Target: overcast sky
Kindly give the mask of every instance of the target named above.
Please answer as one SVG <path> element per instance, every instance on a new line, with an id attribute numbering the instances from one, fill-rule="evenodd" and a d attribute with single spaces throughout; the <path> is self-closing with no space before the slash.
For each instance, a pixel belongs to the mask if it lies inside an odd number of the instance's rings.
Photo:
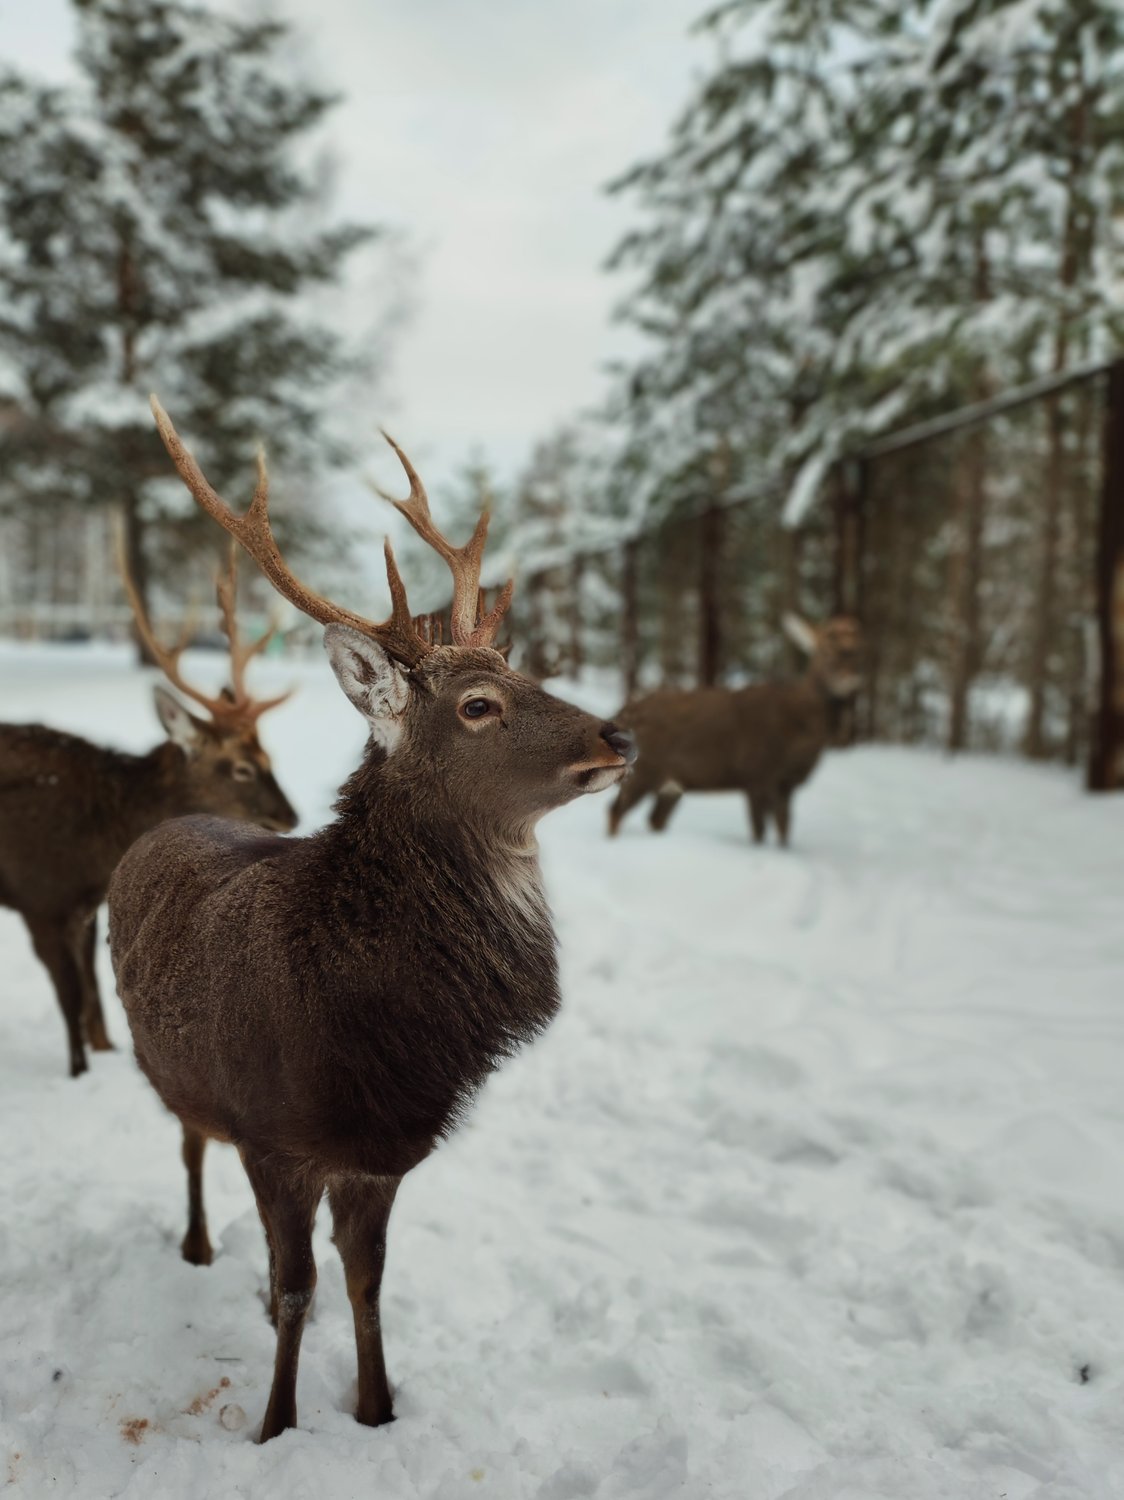
<path id="1" fill-rule="evenodd" d="M 458 466 L 477 443 L 504 475 L 522 463 L 534 439 L 596 398 L 607 359 L 627 345 L 627 333 L 611 324 L 610 311 L 624 284 L 601 269 L 606 256 L 629 221 L 628 207 L 603 193 L 605 181 L 660 147 L 707 50 L 686 33 L 703 0 L 317 0 L 277 0 L 276 9 L 296 25 L 312 77 L 345 95 L 327 130 L 338 173 L 335 204 L 341 214 L 397 225 L 419 254 L 411 319 L 399 335 L 373 420 L 384 419 L 416 459 L 431 487 Z M 5 59 L 56 78 L 65 74 L 72 33 L 68 0 L 0 0 Z M 238 0 L 222 0 L 215 8 L 239 10 Z"/>

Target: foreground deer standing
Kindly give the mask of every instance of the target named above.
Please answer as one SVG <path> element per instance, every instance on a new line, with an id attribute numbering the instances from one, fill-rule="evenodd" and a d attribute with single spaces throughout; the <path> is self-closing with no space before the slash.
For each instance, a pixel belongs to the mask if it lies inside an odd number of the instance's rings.
<path id="1" fill-rule="evenodd" d="M 464 547 L 454 548 L 433 525 L 424 488 L 403 452 L 394 447 L 411 484 L 408 501 L 394 502 L 418 534 L 444 558 L 453 576 L 452 645 L 435 645 L 415 629 L 389 542 L 385 552 L 393 609 L 387 622 L 375 624 L 308 591 L 288 569 L 271 535 L 265 463 L 248 513 L 236 516 L 213 491 L 156 402 L 157 425 L 178 471 L 199 504 L 238 539 L 284 596 L 326 627 L 324 642 L 339 684 L 371 729 L 364 760 L 341 792 L 336 821 L 307 839 L 283 840 L 216 819 L 189 818 L 158 828 L 133 847 L 113 877 L 109 896 L 111 951 L 140 1066 L 183 1125 L 190 1214 L 183 1255 L 197 1264 L 212 1258 L 202 1201 L 202 1156 L 207 1137 L 236 1144 L 255 1195 L 270 1251 L 272 1313 L 278 1333 L 274 1377 L 261 1435 L 263 1442 L 296 1423 L 295 1391 L 300 1341 L 316 1278 L 310 1239 L 317 1207 L 327 1189 L 354 1319 L 358 1358 L 358 1420 L 377 1426 L 393 1416 L 382 1347 L 379 1300 L 388 1216 L 400 1179 L 449 1133 L 490 1071 L 549 1023 L 559 1004 L 554 938 L 539 879 L 534 825 L 549 810 L 620 780 L 633 754 L 630 738 L 513 673 L 493 644 L 512 589 L 481 619 L 478 588 L 488 515 Z"/>
<path id="2" fill-rule="evenodd" d="M 655 832 L 665 829 L 683 792 L 741 790 L 747 796 L 754 842 L 763 842 L 770 818 L 775 824 L 779 842 L 786 847 L 791 833 L 791 795 L 811 774 L 830 739 L 840 706 L 852 701 L 861 684 L 861 630 L 855 620 L 840 616 L 817 628 L 791 613 L 783 621 L 788 634 L 808 656 L 807 672 L 795 680 L 755 684 L 739 689 L 660 690 L 625 706 L 618 717 L 637 736 L 637 768 L 621 788 L 609 813 L 609 834 L 615 835 L 628 811 L 650 794 L 656 797 L 648 822 Z"/>
<path id="3" fill-rule="evenodd" d="M 86 1041 L 96 1051 L 110 1048 L 96 978 L 96 916 L 116 864 L 137 837 L 165 819 L 202 811 L 247 819 L 269 828 L 291 830 L 297 818 L 271 773 L 269 760 L 257 737 L 257 723 L 263 713 L 283 700 L 254 701 L 245 687 L 246 666 L 267 640 L 244 646 L 236 629 L 233 556 L 230 575 L 220 581 L 219 599 L 231 656 L 232 690 L 217 698 L 204 694 L 185 681 L 178 663 L 185 643 L 170 651 L 157 643 L 129 578 L 124 580 L 141 635 L 172 684 L 208 711 L 207 720 L 195 716 L 162 685 L 155 688 L 156 710 L 168 738 L 145 756 L 120 753 L 41 725 L 0 725 L 0 903 L 16 910 L 24 920 L 38 956 L 50 974 L 67 1029 L 71 1077 L 86 1071 Z"/>

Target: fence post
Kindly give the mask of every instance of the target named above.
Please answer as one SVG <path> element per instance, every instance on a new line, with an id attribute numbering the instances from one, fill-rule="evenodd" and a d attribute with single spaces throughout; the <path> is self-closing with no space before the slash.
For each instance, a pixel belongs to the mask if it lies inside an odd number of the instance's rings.
<path id="1" fill-rule="evenodd" d="M 1099 678 L 1087 777 L 1089 791 L 1108 791 L 1124 786 L 1124 359 L 1112 363 L 1108 375 L 1104 431 L 1104 456 L 1096 567 L 1096 620 L 1099 649 Z"/>

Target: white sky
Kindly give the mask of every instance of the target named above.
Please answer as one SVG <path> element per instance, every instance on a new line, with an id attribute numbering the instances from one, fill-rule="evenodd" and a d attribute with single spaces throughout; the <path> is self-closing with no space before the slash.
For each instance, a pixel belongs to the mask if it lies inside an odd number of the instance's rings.
<path id="1" fill-rule="evenodd" d="M 602 185 L 634 161 L 660 149 L 696 69 L 706 60 L 706 44 L 686 35 L 704 0 L 282 0 L 276 8 L 295 24 L 313 79 L 345 94 L 326 132 L 338 169 L 335 207 L 341 215 L 391 223 L 407 233 L 421 260 L 412 287 L 413 314 L 398 338 L 371 422 L 384 419 L 414 457 L 431 489 L 460 465 L 477 443 L 505 478 L 524 460 L 534 439 L 597 398 L 606 361 L 629 346 L 627 331 L 611 325 L 610 310 L 626 285 L 600 268 L 630 218 L 628 205 L 606 198 Z M 65 74 L 72 30 L 68 0 L 0 0 L 0 28 L 6 61 L 55 77 Z M 239 9 L 238 0 L 223 0 L 216 8 Z"/>

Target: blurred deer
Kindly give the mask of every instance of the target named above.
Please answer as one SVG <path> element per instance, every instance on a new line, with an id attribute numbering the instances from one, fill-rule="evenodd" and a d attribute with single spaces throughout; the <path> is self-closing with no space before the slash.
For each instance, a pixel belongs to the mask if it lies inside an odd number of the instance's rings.
<path id="1" fill-rule="evenodd" d="M 231 688 L 212 698 L 189 684 L 179 666 L 186 639 L 170 650 L 156 640 L 122 560 L 123 578 L 139 632 L 169 681 L 208 715 L 198 717 L 161 684 L 154 688 L 157 713 L 168 738 L 146 755 L 125 754 L 38 724 L 0 726 L 0 903 L 16 910 L 25 921 L 36 953 L 51 977 L 66 1026 L 71 1077 L 87 1069 L 85 1043 L 96 1051 L 110 1049 L 95 973 L 97 911 L 119 859 L 139 835 L 167 819 L 204 810 L 284 831 L 296 826 L 297 816 L 276 782 L 256 730 L 259 718 L 284 699 L 254 700 L 245 681 L 248 663 L 267 646 L 269 637 L 244 645 L 237 630 L 234 551 L 228 574 L 219 578 L 218 597 L 230 652 Z"/>
<path id="2" fill-rule="evenodd" d="M 806 672 L 797 679 L 751 685 L 740 689 L 660 690 L 628 704 L 619 715 L 621 723 L 635 733 L 638 750 L 637 768 L 623 784 L 609 813 L 609 834 L 615 835 L 628 811 L 649 795 L 656 797 L 648 819 L 653 830 L 664 830 L 684 792 L 740 790 L 747 798 L 754 842 L 761 843 L 772 820 L 781 846 L 787 846 L 791 828 L 791 801 L 794 791 L 808 779 L 832 736 L 839 707 L 852 701 L 861 686 L 862 638 L 858 621 L 840 616 L 817 628 L 793 613 L 783 619 L 787 634 L 809 657 Z"/>
<path id="3" fill-rule="evenodd" d="M 385 550 L 393 613 L 378 624 L 315 595 L 290 572 L 271 534 L 264 460 L 249 511 L 238 516 L 216 494 L 156 403 L 160 434 L 196 502 L 241 542 L 282 595 L 326 628 L 323 642 L 340 687 L 370 728 L 363 762 L 341 791 L 336 821 L 307 839 L 283 840 L 213 818 L 182 819 L 145 835 L 120 863 L 109 892 L 111 951 L 140 1066 L 183 1125 L 190 1216 L 182 1254 L 193 1263 L 211 1260 L 202 1195 L 202 1156 L 208 1137 L 235 1143 L 255 1194 L 270 1253 L 271 1304 L 277 1339 L 273 1384 L 261 1433 L 263 1442 L 295 1424 L 298 1349 L 316 1278 L 311 1239 L 316 1209 L 326 1190 L 353 1311 L 358 1360 L 358 1421 L 377 1426 L 393 1416 L 378 1313 L 387 1223 L 399 1181 L 455 1127 L 490 1072 L 549 1023 L 559 1004 L 554 933 L 540 883 L 534 826 L 549 810 L 619 781 L 632 757 L 631 741 L 615 727 L 558 700 L 512 670 L 494 644 L 513 587 L 482 615 L 478 587 L 488 520 L 485 511 L 468 543 L 455 548 L 433 524 L 425 491 L 406 455 L 392 443 L 410 483 L 409 498 L 394 505 L 453 574 L 450 645 L 416 629 L 389 542 Z"/>

